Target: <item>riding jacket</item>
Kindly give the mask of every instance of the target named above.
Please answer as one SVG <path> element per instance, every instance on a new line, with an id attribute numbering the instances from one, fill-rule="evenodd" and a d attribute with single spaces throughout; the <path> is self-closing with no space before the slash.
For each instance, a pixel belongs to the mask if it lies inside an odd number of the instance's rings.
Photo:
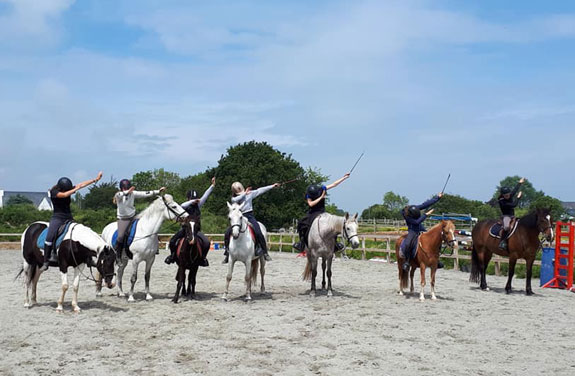
<path id="1" fill-rule="evenodd" d="M 519 182 L 514 188 L 510 194 L 510 199 L 505 199 L 504 197 L 500 197 L 498 201 L 501 211 L 503 216 L 514 216 L 515 214 L 514 208 L 518 205 L 519 199 L 515 196 L 519 189 L 521 184 Z"/>
<path id="2" fill-rule="evenodd" d="M 243 214 L 253 211 L 252 203 L 253 199 L 266 192 L 272 189 L 275 185 L 271 185 L 263 187 L 253 190 L 249 193 L 243 193 L 231 198 L 232 203 L 236 203 L 239 204 L 244 203 L 244 204 L 241 210 Z"/>
<path id="3" fill-rule="evenodd" d="M 402 214 L 406 222 L 409 232 L 414 231 L 412 232 L 420 233 L 426 231 L 425 227 L 424 227 L 423 223 L 427 217 L 427 215 L 423 214 L 418 218 L 413 218 L 409 216 L 402 210 Z M 440 197 L 436 196 L 432 198 L 419 205 L 415 205 L 418 209 L 422 210 L 426 209 L 439 201 Z"/>
<path id="4" fill-rule="evenodd" d="M 161 192 L 158 190 L 151 191 L 132 191 L 134 192 L 122 191 L 115 193 L 115 199 L 117 206 L 117 219 L 129 219 L 135 216 L 136 212 L 134 205 L 134 199 L 137 198 L 151 197 L 152 196 L 157 195 Z"/>

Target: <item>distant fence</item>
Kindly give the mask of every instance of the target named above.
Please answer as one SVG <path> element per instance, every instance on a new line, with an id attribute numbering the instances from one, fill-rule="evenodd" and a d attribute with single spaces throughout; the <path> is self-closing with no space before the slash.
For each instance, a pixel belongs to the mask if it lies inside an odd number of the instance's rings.
<path id="1" fill-rule="evenodd" d="M 377 234 L 359 234 L 360 245 L 356 251 L 361 252 L 361 259 L 364 260 L 368 259 L 368 254 L 373 253 L 383 253 L 382 259 L 389 263 L 395 262 L 395 241 L 401 236 L 398 234 L 385 235 Z M 268 233 L 268 243 L 271 249 L 281 252 L 296 252 L 291 245 L 298 240 L 298 235 L 294 233 L 286 232 L 284 233 Z M 460 249 L 453 251 L 453 254 L 443 254 L 440 258 L 453 260 L 455 270 L 460 270 L 460 265 L 463 260 L 467 261 L 471 260 L 471 255 L 469 251 Z M 508 259 L 493 254 L 492 262 L 494 262 L 496 276 L 501 274 L 501 264 L 508 264 Z M 213 244 L 218 244 L 218 248 L 223 248 L 223 244 L 224 234 L 206 234 Z M 20 242 L 12 241 L 0 242 L 0 248 L 6 248 L 15 249 L 19 248 Z M 164 249 L 172 234 L 159 234 L 160 249 Z M 0 238 L 22 237 L 20 233 L 0 233 Z M 469 237 L 458 237 L 459 242 L 470 240 Z M 517 260 L 517 264 L 525 264 L 525 260 Z M 541 265 L 541 261 L 535 260 L 534 265 Z M 346 249 L 349 252 L 351 248 Z"/>

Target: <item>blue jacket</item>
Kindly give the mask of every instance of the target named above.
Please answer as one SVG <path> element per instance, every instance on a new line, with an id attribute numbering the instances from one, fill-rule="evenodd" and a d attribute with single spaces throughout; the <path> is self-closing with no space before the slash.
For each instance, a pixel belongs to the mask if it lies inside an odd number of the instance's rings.
<path id="1" fill-rule="evenodd" d="M 406 215 L 405 211 L 402 211 L 402 214 L 406 222 L 409 231 L 413 231 L 418 233 L 426 231 L 425 227 L 423 225 L 424 220 L 427 218 L 427 215 L 423 214 L 417 219 L 410 217 Z M 415 205 L 418 209 L 422 210 L 426 209 L 439 201 L 440 197 L 436 196 L 432 198 L 419 205 Z"/>

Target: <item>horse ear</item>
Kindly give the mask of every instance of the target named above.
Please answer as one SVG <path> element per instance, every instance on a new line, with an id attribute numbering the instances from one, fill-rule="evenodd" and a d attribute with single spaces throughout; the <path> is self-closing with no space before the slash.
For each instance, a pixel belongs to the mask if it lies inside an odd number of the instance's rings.
<path id="1" fill-rule="evenodd" d="M 349 218 L 349 214 L 347 211 L 345 214 L 345 220 L 347 221 Z"/>
<path id="2" fill-rule="evenodd" d="M 356 212 L 353 217 L 353 220 L 356 221 L 358 217 L 358 213 Z"/>
<path id="3" fill-rule="evenodd" d="M 231 209 L 232 205 L 228 202 L 226 200 L 226 203 L 229 209 Z"/>

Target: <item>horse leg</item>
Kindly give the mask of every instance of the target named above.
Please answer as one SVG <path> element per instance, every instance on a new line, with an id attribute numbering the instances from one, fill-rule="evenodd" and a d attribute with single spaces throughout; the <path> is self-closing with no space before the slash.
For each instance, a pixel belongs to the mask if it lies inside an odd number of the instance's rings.
<path id="1" fill-rule="evenodd" d="M 327 271 L 328 283 L 328 287 L 327 296 L 329 297 L 333 296 L 332 283 L 331 279 L 332 275 L 331 267 L 332 265 L 333 257 L 330 257 L 327 261 Z"/>
<path id="2" fill-rule="evenodd" d="M 312 257 L 311 263 L 312 273 L 310 296 L 316 296 L 316 284 L 315 282 L 317 274 L 317 268 L 318 260 L 316 257 Z"/>
<path id="3" fill-rule="evenodd" d="M 198 264 L 195 264 L 189 272 L 189 277 L 188 288 L 189 292 L 188 295 L 190 298 L 194 298 L 196 291 L 195 289 L 196 285 L 196 279 L 199 266 Z M 190 288 L 191 285 L 191 290 Z"/>
<path id="4" fill-rule="evenodd" d="M 425 264 L 421 263 L 420 266 L 421 273 L 420 271 L 421 278 L 421 282 L 420 283 L 421 287 L 420 294 L 420 298 L 419 296 L 420 301 L 424 301 L 425 300 L 424 293 L 424 288 L 426 283 L 425 278 Z"/>
<path id="5" fill-rule="evenodd" d="M 137 280 L 137 276 L 139 264 L 140 262 L 139 258 L 134 257 L 132 261 L 132 266 L 133 270 L 132 275 L 130 280 L 131 284 L 130 293 L 129 291 L 128 298 L 128 302 L 134 302 L 135 300 L 133 294 L 134 296 L 134 288 Z"/>
<path id="6" fill-rule="evenodd" d="M 410 293 L 413 293 L 414 291 L 414 276 L 416 269 L 415 267 L 411 267 L 409 272 L 410 274 Z"/>
<path id="7" fill-rule="evenodd" d="M 430 275 L 431 281 L 430 280 L 431 290 L 431 298 L 432 300 L 436 300 L 437 298 L 435 292 L 435 279 L 437 267 L 437 265 L 433 265 L 435 266 L 431 266 L 431 271 Z"/>
<path id="8" fill-rule="evenodd" d="M 265 275 L 265 264 L 266 262 L 264 258 L 263 257 L 260 261 L 260 265 L 261 283 L 260 293 L 265 293 L 264 275 Z"/>
<path id="9" fill-rule="evenodd" d="M 125 293 L 123 291 L 122 284 L 123 274 L 125 269 L 127 265 L 127 258 L 126 261 L 122 260 L 120 264 L 118 266 L 117 277 L 118 297 L 125 297 Z"/>
<path id="10" fill-rule="evenodd" d="M 326 286 L 326 259 L 324 258 L 322 258 L 322 290 L 325 290 Z"/>
<path id="11" fill-rule="evenodd" d="M 39 267 L 34 266 L 33 268 L 35 273 L 32 282 L 32 286 L 31 303 L 32 305 L 37 304 L 37 288 L 38 282 L 40 277 L 43 272 Z"/>
<path id="12" fill-rule="evenodd" d="M 36 268 L 36 266 L 31 265 L 24 261 L 23 264 L 26 291 L 24 308 L 30 308 L 31 306 L 30 299 L 30 295 L 33 277 L 31 277 L 32 273 L 34 273 Z"/>
<path id="13" fill-rule="evenodd" d="M 510 294 L 512 291 L 512 279 L 514 275 L 514 271 L 517 259 L 515 258 L 511 258 L 510 256 L 509 260 L 509 264 L 508 279 L 505 289 L 507 294 Z"/>
<path id="14" fill-rule="evenodd" d="M 404 272 L 401 266 L 402 265 L 399 258 L 397 263 L 398 265 L 398 270 L 399 288 L 398 293 L 401 297 L 402 296 L 404 295 L 403 290 L 403 274 Z"/>
<path id="15" fill-rule="evenodd" d="M 482 290 L 489 291 L 486 280 L 486 273 L 489 263 L 491 259 L 491 254 L 487 249 L 483 248 L 481 253 L 482 257 L 479 257 L 480 263 L 479 268 L 480 266 L 480 272 L 481 278 L 480 287 Z"/>
<path id="16" fill-rule="evenodd" d="M 177 275 L 177 285 L 176 292 L 173 299 L 172 298 L 173 303 L 178 303 L 180 292 L 185 279 L 185 270 L 183 266 L 179 266 L 178 268 Z"/>
<path id="17" fill-rule="evenodd" d="M 246 301 L 250 301 L 252 300 L 251 295 L 251 268 L 252 264 L 251 259 L 247 259 L 245 264 L 246 270 L 245 275 L 246 291 L 246 295 L 245 299 Z"/>
<path id="18" fill-rule="evenodd" d="M 530 258 L 532 259 L 527 260 L 526 265 L 527 263 L 526 282 L 526 295 L 533 295 L 532 286 L 531 288 L 532 269 L 534 261 L 534 258 Z"/>
<path id="19" fill-rule="evenodd" d="M 61 289 L 62 287 L 61 295 L 57 302 L 58 303 L 57 308 L 56 308 L 58 312 L 62 312 L 63 310 L 63 304 L 65 296 L 66 293 L 69 287 L 68 282 L 67 273 L 61 272 Z"/>
<path id="20" fill-rule="evenodd" d="M 233 269 L 234 269 L 234 265 L 236 261 L 234 258 L 230 257 L 231 259 L 229 260 L 228 267 L 228 273 L 226 276 L 226 284 L 225 291 L 222 297 L 222 299 L 226 301 L 228 300 L 228 296 L 229 286 L 232 279 Z"/>
<path id="21" fill-rule="evenodd" d="M 78 305 L 78 295 L 80 279 L 81 274 L 84 268 L 85 264 L 82 264 L 74 268 L 73 292 L 72 305 L 74 312 L 79 313 L 81 310 L 79 306 Z"/>
<path id="22" fill-rule="evenodd" d="M 155 255 L 153 255 L 153 256 L 150 260 L 146 260 L 145 277 L 145 286 L 146 300 L 149 301 L 153 300 L 153 298 L 149 291 L 149 290 L 151 271 L 152 266 L 155 260 Z M 184 276 L 185 274 L 185 268 L 184 270 Z"/>

